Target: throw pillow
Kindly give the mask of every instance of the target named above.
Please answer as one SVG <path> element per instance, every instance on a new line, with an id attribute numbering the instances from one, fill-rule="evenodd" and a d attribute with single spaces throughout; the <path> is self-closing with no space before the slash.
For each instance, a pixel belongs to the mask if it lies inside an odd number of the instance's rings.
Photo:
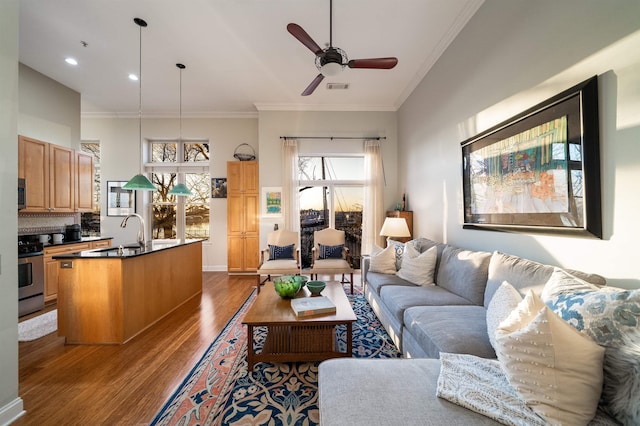
<path id="1" fill-rule="evenodd" d="M 492 253 L 487 252 L 466 250 L 457 248 L 452 246 L 447 246 L 443 249 L 435 283 L 439 286 L 457 295 L 462 297 L 476 305 L 483 306 L 485 288 L 487 283 L 488 275 L 488 269 Z"/>
<path id="2" fill-rule="evenodd" d="M 395 255 L 395 263 L 396 271 L 400 269 L 401 268 L 402 258 L 405 248 L 405 243 L 390 239 L 387 239 L 387 247 L 391 247 L 394 249 Z"/>
<path id="3" fill-rule="evenodd" d="M 517 307 L 522 298 L 519 292 L 507 281 L 504 281 L 495 292 L 487 308 L 486 316 L 487 328 L 490 342 L 497 354 L 497 346 L 495 340 L 495 333 L 502 321 L 507 318 L 512 311 Z"/>
<path id="4" fill-rule="evenodd" d="M 390 246 L 384 249 L 383 249 L 376 245 L 374 245 L 370 256 L 370 260 L 369 271 L 374 272 L 386 274 L 396 274 L 395 258 L 395 254 L 394 247 Z"/>
<path id="5" fill-rule="evenodd" d="M 552 424 L 587 424 L 595 416 L 602 389 L 604 349 L 590 339 L 565 322 L 547 307 L 533 291 L 529 291 L 516 309 L 501 324 L 496 332 L 497 354 L 509 382 L 532 410 Z"/>
<path id="6" fill-rule="evenodd" d="M 294 259 L 294 244 L 283 246 L 272 245 L 268 244 L 269 252 L 269 260 L 292 259 Z"/>
<path id="7" fill-rule="evenodd" d="M 594 291 L 599 289 L 599 287 L 574 276 L 560 268 L 554 268 L 553 272 L 544 286 L 541 295 L 542 300 L 546 303 L 553 298 L 563 294 L 574 293 L 580 291 Z"/>
<path id="8" fill-rule="evenodd" d="M 640 424 L 640 331 L 637 331 L 624 338 L 624 345 L 617 350 L 607 349 L 605 357 L 604 369 L 605 379 L 601 401 L 604 410 L 625 426 L 636 425 Z"/>
<path id="9" fill-rule="evenodd" d="M 437 257 L 437 248 L 433 247 L 420 254 L 411 244 L 407 244 L 403 256 L 401 268 L 396 274 L 401 278 L 417 285 L 421 285 L 425 286 L 434 284 L 434 274 Z"/>
<path id="10" fill-rule="evenodd" d="M 344 245 L 343 244 L 339 245 L 331 246 L 319 244 L 319 259 L 342 259 L 342 253 Z"/>

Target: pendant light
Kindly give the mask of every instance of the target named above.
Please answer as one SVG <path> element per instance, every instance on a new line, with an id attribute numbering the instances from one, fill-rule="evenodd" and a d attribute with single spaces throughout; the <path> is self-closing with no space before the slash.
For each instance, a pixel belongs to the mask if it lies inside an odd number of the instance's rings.
<path id="1" fill-rule="evenodd" d="M 134 18 L 134 23 L 139 26 L 140 37 L 139 50 L 139 73 L 138 77 L 139 85 L 139 109 L 138 113 L 139 121 L 139 138 L 140 152 L 142 157 L 142 146 L 143 148 L 141 127 L 142 119 L 142 74 L 142 28 L 147 27 L 147 23 L 142 19 L 138 18 Z M 158 190 L 146 176 L 142 174 L 142 159 L 140 160 L 139 173 L 126 183 L 123 187 L 124 189 L 137 190 Z"/>
<path id="2" fill-rule="evenodd" d="M 176 66 L 180 71 L 180 98 L 179 121 L 179 140 L 182 141 L 182 71 L 187 67 L 179 62 Z M 178 183 L 167 193 L 171 195 L 184 196 L 191 196 L 192 193 L 187 186 L 183 183 Z"/>

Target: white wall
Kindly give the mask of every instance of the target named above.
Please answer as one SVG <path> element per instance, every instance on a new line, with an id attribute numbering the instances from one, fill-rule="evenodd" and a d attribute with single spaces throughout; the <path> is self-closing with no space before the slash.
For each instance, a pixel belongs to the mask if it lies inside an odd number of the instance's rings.
<path id="1" fill-rule="evenodd" d="M 98 140 L 101 144 L 101 193 L 106 194 L 106 181 L 126 181 L 138 173 L 140 164 L 140 151 L 138 118 L 86 118 L 82 118 L 82 140 Z M 226 161 L 235 161 L 233 154 L 236 147 L 242 143 L 249 143 L 257 152 L 258 144 L 258 118 L 188 118 L 182 117 L 182 138 L 207 138 L 210 144 L 210 169 L 211 177 L 226 177 Z M 211 232 L 209 241 L 203 244 L 203 270 L 226 270 L 227 266 L 226 234 L 227 214 L 227 199 L 212 199 L 210 207 Z M 167 138 L 177 138 L 179 134 L 179 120 L 175 118 L 144 118 L 142 122 L 142 139 Z M 119 228 L 123 217 L 110 217 L 106 215 L 106 200 L 102 199 L 101 228 L 102 235 L 114 237 L 114 245 L 134 242 L 137 228 L 129 226 L 125 229 Z M 142 200 L 138 198 L 137 213 L 143 214 Z M 148 197 L 148 193 L 141 192 L 140 197 Z M 143 215 L 147 221 L 148 216 Z"/>
<path id="2" fill-rule="evenodd" d="M 606 2 L 595 0 L 515 0 L 509 1 L 487 0 L 400 109 L 398 116 L 400 186 L 406 185 L 414 212 L 416 234 L 474 249 L 499 250 L 539 261 L 602 274 L 614 285 L 630 288 L 640 287 L 636 249 L 640 233 L 638 183 L 640 179 L 640 15 L 640 2 L 633 0 Z M 528 234 L 503 233 L 462 229 L 462 194 L 460 142 L 596 74 L 599 75 L 602 205 L 604 236 L 603 240 Z"/>
<path id="3" fill-rule="evenodd" d="M 0 148 L 2 152 L 0 156 L 0 199 L 7 201 L 0 204 L 0 221 L 2 228 L 0 235 L 0 424 L 5 424 L 21 414 L 23 409 L 22 401 L 18 394 L 18 321 L 17 254 L 16 250 L 17 234 L 17 212 L 16 208 L 17 194 L 17 134 L 18 100 L 18 0 L 5 0 L 0 3 Z"/>
<path id="4" fill-rule="evenodd" d="M 59 83 L 23 64 L 19 65 L 19 109 L 18 134 L 27 136 L 78 150 L 80 142 L 80 120 L 81 98 L 79 93 Z"/>
<path id="5" fill-rule="evenodd" d="M 329 112 L 297 111 L 260 111 L 259 116 L 259 140 L 260 186 L 282 186 L 281 164 L 282 164 L 281 136 L 322 137 L 328 136 L 359 137 L 387 137 L 381 141 L 386 180 L 387 184 L 384 191 L 385 207 L 391 209 L 400 199 L 397 178 L 397 121 L 395 112 Z M 308 140 L 300 139 L 299 144 L 299 153 L 317 153 L 334 154 L 363 152 L 363 140 Z M 261 218 L 261 247 L 266 247 L 266 237 L 276 223 L 283 227 L 283 219 Z"/>

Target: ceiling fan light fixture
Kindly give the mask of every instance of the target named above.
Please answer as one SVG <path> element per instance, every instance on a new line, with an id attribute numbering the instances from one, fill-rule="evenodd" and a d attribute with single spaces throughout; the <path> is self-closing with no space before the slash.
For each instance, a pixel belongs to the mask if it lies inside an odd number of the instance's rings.
<path id="1" fill-rule="evenodd" d="M 325 64 L 320 67 L 320 72 L 326 77 L 338 75 L 343 69 L 344 68 L 341 64 L 333 62 L 332 62 Z"/>

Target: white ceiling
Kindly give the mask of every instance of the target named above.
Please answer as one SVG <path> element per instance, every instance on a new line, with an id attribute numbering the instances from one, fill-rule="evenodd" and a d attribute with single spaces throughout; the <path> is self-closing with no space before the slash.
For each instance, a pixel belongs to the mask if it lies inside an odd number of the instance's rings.
<path id="1" fill-rule="evenodd" d="M 396 110 L 484 1 L 477 0 L 335 0 L 333 6 L 333 45 L 345 50 L 350 59 L 395 56 L 400 63 L 392 70 L 345 69 L 340 75 L 325 79 L 311 96 L 303 97 L 299 95 L 319 72 L 315 67 L 313 53 L 286 31 L 287 23 L 298 23 L 322 48 L 329 42 L 329 0 L 20 0 L 19 58 L 22 63 L 81 93 L 83 114 L 138 115 L 139 83 L 128 79 L 128 75 L 139 71 L 139 28 L 132 19 L 139 16 L 149 24 L 142 31 L 142 109 L 145 116 L 177 115 L 180 103 L 180 74 L 175 65 L 179 61 L 187 66 L 182 75 L 182 109 L 185 116 L 203 116 L 255 114 L 256 110 L 280 109 L 319 110 Z M 350 83 L 347 91 L 326 90 L 328 82 Z M 68 55 L 76 58 L 80 64 L 74 68 L 63 61 Z"/>

